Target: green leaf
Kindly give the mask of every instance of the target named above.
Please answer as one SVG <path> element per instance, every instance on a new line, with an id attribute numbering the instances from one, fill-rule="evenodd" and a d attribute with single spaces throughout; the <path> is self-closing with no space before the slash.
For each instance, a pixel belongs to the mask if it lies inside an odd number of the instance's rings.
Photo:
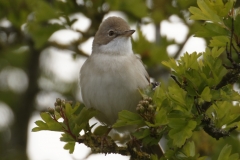
<path id="1" fill-rule="evenodd" d="M 67 133 L 63 133 L 62 135 L 61 133 L 60 141 L 65 142 L 75 142 L 75 140 L 71 135 Z"/>
<path id="2" fill-rule="evenodd" d="M 80 103 L 76 103 L 75 107 L 74 105 L 73 107 L 70 103 L 66 102 L 65 107 L 65 112 L 68 119 L 72 119 L 70 118 L 74 116 L 73 115 L 78 109 L 79 111 Z"/>
<path id="3" fill-rule="evenodd" d="M 160 110 L 156 112 L 155 119 L 155 125 L 157 126 L 166 125 L 168 122 L 167 115 L 167 111 L 163 108 L 160 109 Z"/>
<path id="4" fill-rule="evenodd" d="M 150 130 L 148 129 L 141 129 L 133 133 L 134 137 L 136 137 L 138 139 L 142 139 L 149 136 L 150 134 Z"/>
<path id="5" fill-rule="evenodd" d="M 212 52 L 213 59 L 214 58 L 216 58 L 220 56 L 225 50 L 225 48 L 221 47 L 223 48 L 213 47 Z"/>
<path id="6" fill-rule="evenodd" d="M 64 145 L 64 149 L 67 150 L 69 150 L 69 153 L 72 154 L 74 150 L 75 146 L 75 142 L 68 142 L 68 143 Z"/>
<path id="7" fill-rule="evenodd" d="M 36 121 L 35 124 L 41 128 L 47 128 L 49 126 L 47 124 L 40 120 Z"/>
<path id="8" fill-rule="evenodd" d="M 139 114 L 131 112 L 127 110 L 122 110 L 122 111 L 118 113 L 118 118 L 117 122 L 111 127 L 115 128 L 131 125 L 143 126 L 145 123 L 143 119 Z"/>
<path id="9" fill-rule="evenodd" d="M 197 53 L 198 52 L 192 52 L 194 53 L 190 54 L 186 52 L 184 55 L 184 56 L 181 57 L 180 60 L 177 61 L 182 65 L 179 66 L 183 66 L 185 71 L 189 69 L 189 68 L 194 69 L 196 69 L 197 71 L 198 67 L 198 58 L 202 55 Z"/>
<path id="10" fill-rule="evenodd" d="M 151 154 L 151 160 L 159 160 L 157 155 L 153 154 Z"/>
<path id="11" fill-rule="evenodd" d="M 238 160 L 239 159 L 239 155 L 237 154 L 229 155 L 231 154 L 232 146 L 231 146 L 227 144 L 226 144 L 221 151 L 219 156 L 218 159 L 219 160 Z"/>
<path id="12" fill-rule="evenodd" d="M 216 11 L 215 11 L 211 8 L 210 7 L 205 1 L 206 0 L 197 0 L 197 3 L 199 8 L 194 7 L 190 7 L 189 10 L 193 15 L 190 16 L 190 19 L 195 20 L 204 20 L 209 21 L 209 20 L 213 22 L 222 24 L 223 23 L 221 18 L 216 13 Z"/>
<path id="13" fill-rule="evenodd" d="M 176 71 L 178 71 L 179 68 L 175 60 L 175 59 L 170 58 L 168 61 L 163 61 L 162 64 L 167 67 Z"/>
<path id="14" fill-rule="evenodd" d="M 133 133 L 132 133 L 134 137 L 135 137 L 140 140 L 142 140 L 143 144 L 148 145 L 154 145 L 158 143 L 159 142 L 161 137 L 152 137 L 150 131 L 150 129 L 148 128 L 143 128 L 138 130 Z"/>
<path id="15" fill-rule="evenodd" d="M 209 102 L 211 101 L 212 97 L 210 90 L 210 88 L 209 87 L 205 87 L 201 94 L 201 98 L 206 101 Z"/>
<path id="16" fill-rule="evenodd" d="M 195 155 L 195 145 L 193 141 L 189 141 L 191 142 L 187 142 L 183 147 L 182 151 L 186 156 L 190 157 L 194 157 Z"/>
<path id="17" fill-rule="evenodd" d="M 186 139 L 190 138 L 192 135 L 192 133 L 195 128 L 197 124 L 196 121 L 184 119 L 185 118 L 173 118 L 169 119 L 169 127 L 172 128 L 169 132 L 169 137 L 173 140 L 173 144 L 178 147 L 180 147 L 185 143 Z"/>
<path id="18" fill-rule="evenodd" d="M 43 120 L 48 123 L 48 122 L 52 122 L 53 120 L 49 113 L 45 112 L 42 112 L 40 115 Z"/>
<path id="19" fill-rule="evenodd" d="M 214 36 L 216 37 L 212 37 L 212 41 L 211 39 L 210 42 L 209 46 L 212 47 L 221 47 L 225 49 L 228 42 L 229 45 L 229 40 L 228 36 Z"/>
<path id="20" fill-rule="evenodd" d="M 218 25 L 218 24 L 213 23 L 209 23 L 205 22 L 203 26 L 200 26 L 200 27 L 196 33 L 195 34 L 196 37 L 211 37 L 209 38 L 216 36 L 226 36 L 228 35 L 228 31 L 224 28 Z"/>
<path id="21" fill-rule="evenodd" d="M 94 131 L 93 133 L 96 135 L 102 135 L 106 134 L 109 130 L 109 127 L 105 126 L 98 126 Z"/>
<path id="22" fill-rule="evenodd" d="M 44 130 L 39 127 L 34 127 L 32 130 L 32 132 L 36 132 L 41 131 Z"/>
<path id="23" fill-rule="evenodd" d="M 79 129 L 81 130 L 82 129 L 86 129 L 86 127 L 90 124 L 88 123 L 90 119 L 99 113 L 98 111 L 92 108 L 89 108 L 85 107 L 83 108 L 82 109 L 80 113 L 79 113 L 75 119 L 75 123 L 79 125 Z"/>
<path id="24" fill-rule="evenodd" d="M 184 106 L 185 108 L 186 104 L 185 98 L 186 96 L 186 91 L 185 91 L 181 88 L 175 83 L 173 83 L 170 87 L 169 85 L 168 91 L 169 89 L 168 95 L 167 93 L 168 98 L 177 104 L 181 106 Z"/>
<path id="25" fill-rule="evenodd" d="M 46 112 L 42 112 L 40 115 L 41 117 L 45 122 L 39 120 L 35 122 L 38 127 L 33 128 L 32 131 L 34 132 L 43 130 L 58 131 L 63 131 L 63 127 L 60 122 L 55 121 L 50 115 L 50 114 Z"/>

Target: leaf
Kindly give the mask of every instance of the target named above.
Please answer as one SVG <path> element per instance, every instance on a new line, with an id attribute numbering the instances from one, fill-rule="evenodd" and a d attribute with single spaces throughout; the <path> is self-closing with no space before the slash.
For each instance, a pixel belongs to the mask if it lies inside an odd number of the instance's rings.
<path id="1" fill-rule="evenodd" d="M 183 118 L 171 118 L 173 119 L 169 119 L 169 127 L 172 128 L 169 132 L 169 137 L 173 140 L 173 144 L 178 147 L 180 147 L 185 143 L 186 139 L 190 138 L 192 136 L 192 132 L 195 128 L 197 124 L 196 121 L 191 120 L 187 120 Z"/>
<path id="2" fill-rule="evenodd" d="M 34 128 L 33 127 L 32 131 L 35 132 L 43 130 L 58 131 L 63 131 L 63 125 L 62 127 L 61 123 L 58 122 L 53 119 L 52 118 L 49 113 L 45 112 L 43 112 L 40 114 L 41 118 L 46 122 L 44 122 L 40 120 L 36 121 L 35 124 L 39 126 Z"/>
<path id="3" fill-rule="evenodd" d="M 135 137 L 140 140 L 142 140 L 143 144 L 148 145 L 153 145 L 157 144 L 160 140 L 161 137 L 152 137 L 150 132 L 149 128 L 143 128 L 139 130 L 138 130 L 133 133 L 132 133 L 134 137 Z"/>
<path id="4" fill-rule="evenodd" d="M 47 124 L 40 120 L 36 121 L 35 124 L 41 128 L 45 128 L 43 127 L 47 128 L 49 126 Z"/>
<path id="5" fill-rule="evenodd" d="M 180 62 L 178 63 L 182 65 L 179 65 L 184 67 L 184 70 L 188 70 L 189 68 L 194 69 L 196 69 L 197 71 L 198 67 L 198 58 L 202 55 L 200 54 L 196 54 L 198 53 L 194 52 L 191 54 L 190 54 L 186 52 L 184 55 L 185 56 L 182 56 L 178 62 Z"/>
<path id="6" fill-rule="evenodd" d="M 221 47 L 223 48 L 213 47 L 212 52 L 213 59 L 214 58 L 218 58 L 225 50 L 225 48 Z"/>
<path id="7" fill-rule="evenodd" d="M 109 127 L 105 126 L 99 126 L 94 130 L 93 134 L 94 132 L 94 135 L 103 135 L 107 133 L 108 130 L 109 132 Z"/>
<path id="8" fill-rule="evenodd" d="M 186 91 L 185 91 L 181 88 L 175 83 L 173 83 L 170 87 L 169 85 L 168 91 L 169 89 L 168 95 L 167 93 L 168 98 L 177 104 L 183 107 L 187 106 L 186 105 L 185 96 L 186 98 Z"/>
<path id="9" fill-rule="evenodd" d="M 74 116 L 73 115 L 78 109 L 79 111 L 80 103 L 76 103 L 75 107 L 74 105 L 73 107 L 70 103 L 66 102 L 65 105 L 65 112 L 68 119 L 72 119 L 70 118 Z"/>
<path id="10" fill-rule="evenodd" d="M 52 122 L 53 120 L 50 115 L 50 114 L 46 112 L 42 112 L 40 115 L 43 120 L 48 123 L 48 122 Z"/>
<path id="11" fill-rule="evenodd" d="M 209 46 L 212 47 L 223 47 L 225 49 L 228 42 L 229 45 L 229 40 L 228 36 L 214 36 L 216 37 L 212 37 L 212 41 L 211 39 L 210 42 Z"/>
<path id="12" fill-rule="evenodd" d="M 75 142 L 75 140 L 72 136 L 67 133 L 63 133 L 62 135 L 61 133 L 60 141 L 65 142 Z"/>
<path id="13" fill-rule="evenodd" d="M 224 28 L 218 25 L 219 24 L 212 23 L 208 23 L 206 22 L 203 26 L 199 26 L 201 27 L 197 30 L 199 31 L 196 31 L 195 36 L 198 37 L 211 37 L 209 38 L 216 36 L 226 36 L 228 35 L 228 31 Z"/>
<path id="14" fill-rule="evenodd" d="M 160 109 L 160 110 L 156 112 L 155 119 L 155 125 L 157 126 L 166 125 L 168 122 L 167 115 L 167 111 L 163 108 Z"/>
<path id="15" fill-rule="evenodd" d="M 195 155 L 195 145 L 193 141 L 189 141 L 191 142 L 187 142 L 183 147 L 182 152 L 188 157 L 194 157 Z"/>
<path id="16" fill-rule="evenodd" d="M 150 130 L 148 129 L 141 129 L 133 133 L 134 137 L 136 137 L 138 139 L 142 139 L 150 135 Z"/>
<path id="17" fill-rule="evenodd" d="M 118 118 L 117 122 L 111 127 L 116 128 L 130 125 L 134 125 L 141 126 L 145 125 L 145 123 L 143 119 L 139 114 L 131 112 L 127 110 L 122 110 L 122 111 L 118 113 Z"/>
<path id="18" fill-rule="evenodd" d="M 229 154 L 231 154 L 232 146 L 227 144 L 226 144 L 221 151 L 219 156 L 218 159 L 219 160 L 238 160 L 239 159 L 239 155 L 237 153 L 232 155 Z"/>
<path id="19" fill-rule="evenodd" d="M 75 146 L 75 142 L 68 142 L 68 143 L 64 145 L 64 149 L 67 150 L 69 150 L 69 153 L 72 154 L 74 150 Z"/>
<path id="20" fill-rule="evenodd" d="M 212 97 L 210 90 L 210 88 L 209 87 L 205 87 L 201 94 L 201 98 L 204 100 L 208 102 L 210 102 Z"/>
<path id="21" fill-rule="evenodd" d="M 80 113 L 79 113 L 75 119 L 75 123 L 79 125 L 79 129 L 81 130 L 82 129 L 87 129 L 85 128 L 89 125 L 88 123 L 90 119 L 99 113 L 98 111 L 92 108 L 89 108 L 85 107 L 83 108 L 82 109 Z"/>
<path id="22" fill-rule="evenodd" d="M 179 70 L 177 69 L 179 69 L 177 64 L 176 63 L 175 59 L 170 58 L 168 61 L 163 61 L 162 64 L 169 68 L 174 70 L 177 71 Z"/>
<path id="23" fill-rule="evenodd" d="M 215 11 L 208 6 L 208 4 L 203 0 L 197 0 L 197 3 L 199 8 L 194 7 L 190 7 L 189 10 L 193 15 L 190 16 L 190 19 L 195 20 L 200 20 L 213 21 L 213 22 L 222 24 L 223 23 L 221 18 L 216 13 L 216 11 Z"/>

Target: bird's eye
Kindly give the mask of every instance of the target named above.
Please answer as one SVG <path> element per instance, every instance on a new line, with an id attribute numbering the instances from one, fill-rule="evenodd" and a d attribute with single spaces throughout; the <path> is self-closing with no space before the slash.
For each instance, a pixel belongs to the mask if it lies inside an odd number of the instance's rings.
<path id="1" fill-rule="evenodd" d="M 110 30 L 108 33 L 109 36 L 113 36 L 114 35 L 114 31 Z"/>

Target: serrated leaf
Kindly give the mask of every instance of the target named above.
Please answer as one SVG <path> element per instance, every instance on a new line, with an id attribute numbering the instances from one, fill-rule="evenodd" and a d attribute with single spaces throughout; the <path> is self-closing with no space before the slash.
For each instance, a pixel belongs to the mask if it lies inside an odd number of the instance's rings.
<path id="1" fill-rule="evenodd" d="M 134 137 L 138 138 L 136 139 L 141 139 L 143 143 L 143 144 L 148 145 L 153 145 L 157 144 L 160 140 L 161 137 L 152 137 L 150 132 L 149 128 L 146 128 L 138 130 L 136 132 L 132 133 Z"/>
<path id="2" fill-rule="evenodd" d="M 169 127 L 172 128 L 169 132 L 169 137 L 173 140 L 173 144 L 178 147 L 180 147 L 185 143 L 186 139 L 190 138 L 192 135 L 192 133 L 195 128 L 197 124 L 196 121 L 183 119 L 184 118 L 173 118 L 169 120 Z"/>
<path id="3" fill-rule="evenodd" d="M 202 26 L 200 26 L 200 27 L 196 33 L 195 34 L 196 37 L 209 37 L 220 36 L 224 36 L 228 35 L 228 31 L 222 27 L 217 24 L 213 23 L 206 23 Z"/>
<path id="4" fill-rule="evenodd" d="M 134 137 L 136 137 L 138 139 L 142 139 L 149 136 L 150 134 L 150 130 L 148 129 L 142 129 L 140 130 L 139 130 L 133 133 Z"/>
<path id="5" fill-rule="evenodd" d="M 42 121 L 40 120 L 36 121 L 35 124 L 41 128 L 48 128 L 48 125 Z"/>
<path id="6" fill-rule="evenodd" d="M 52 118 L 49 113 L 45 112 L 43 112 L 40 114 L 41 118 L 46 122 L 40 121 L 39 120 L 34 123 L 40 127 L 36 127 L 31 130 L 35 132 L 38 131 L 43 130 L 58 131 L 63 131 L 63 127 L 60 122 L 58 122 L 52 119 Z"/>
<path id="7" fill-rule="evenodd" d="M 202 55 L 200 54 L 196 54 L 198 53 L 194 52 L 191 54 L 190 54 L 186 52 L 184 55 L 185 56 L 180 57 L 180 60 L 178 60 L 179 64 L 182 64 L 179 66 L 183 66 L 184 68 L 184 70 L 188 70 L 189 68 L 194 69 L 198 69 L 198 58 Z"/>
<path id="8" fill-rule="evenodd" d="M 43 129 L 39 127 L 34 127 L 32 130 L 32 132 L 36 132 L 44 130 Z"/>
<path id="9" fill-rule="evenodd" d="M 197 2 L 199 9 L 195 7 L 191 7 L 190 6 L 189 11 L 194 15 L 190 16 L 190 19 L 197 20 L 204 20 L 209 21 L 209 20 L 216 23 L 223 24 L 222 20 L 216 13 L 216 11 L 215 11 L 211 8 L 210 7 L 204 0 L 197 0 Z"/>
<path id="10" fill-rule="evenodd" d="M 211 101 L 212 97 L 210 90 L 210 88 L 209 87 L 205 87 L 201 94 L 201 98 L 206 101 L 209 102 Z"/>
<path id="11" fill-rule="evenodd" d="M 94 131 L 93 133 L 96 135 L 103 135 L 107 133 L 108 130 L 109 132 L 109 127 L 105 126 L 98 126 Z"/>
<path id="12" fill-rule="evenodd" d="M 163 61 L 162 64 L 167 67 L 176 71 L 178 71 L 179 68 L 175 60 L 175 59 L 170 58 L 168 61 Z"/>
<path id="13" fill-rule="evenodd" d="M 114 128 L 126 126 L 131 125 L 143 126 L 145 123 L 143 119 L 139 114 L 131 112 L 127 110 L 122 110 L 122 111 L 118 113 L 118 119 L 116 123 L 112 126 Z"/>
<path id="14" fill-rule="evenodd" d="M 173 83 L 170 87 L 169 85 L 168 91 L 169 89 L 168 95 L 167 93 L 168 98 L 181 106 L 186 106 L 186 102 L 185 99 L 186 95 L 186 91 L 185 91 L 181 88 L 175 83 Z"/>
<path id="15" fill-rule="evenodd" d="M 64 145 L 64 149 L 67 150 L 69 150 L 69 153 L 72 154 L 74 150 L 75 146 L 75 142 L 68 142 L 68 143 Z"/>
<path id="16" fill-rule="evenodd" d="M 225 49 L 228 42 L 229 45 L 229 40 L 228 36 L 214 36 L 216 37 L 212 37 L 212 41 L 211 39 L 210 42 L 209 46 L 212 47 L 223 47 Z"/>
<path id="17" fill-rule="evenodd" d="M 60 141 L 65 142 L 75 142 L 76 140 L 70 135 L 66 133 L 62 133 L 64 134 L 61 134 Z"/>
<path id="18" fill-rule="evenodd" d="M 218 159 L 219 160 L 238 160 L 239 156 L 240 155 L 236 154 L 230 155 L 232 150 L 232 146 L 227 144 L 226 144 L 221 151 L 219 156 Z"/>
<path id="19" fill-rule="evenodd" d="M 193 141 L 189 141 L 191 142 L 187 142 L 183 147 L 182 152 L 188 157 L 194 157 L 195 155 L 195 145 Z"/>
<path id="20" fill-rule="evenodd" d="M 86 125 L 87 126 L 90 119 L 99 113 L 98 111 L 92 108 L 90 108 L 84 107 L 81 111 L 77 116 L 75 119 L 75 123 L 78 124 L 80 129 L 86 129 Z"/>
<path id="21" fill-rule="evenodd" d="M 155 122 L 156 126 L 166 125 L 168 122 L 167 115 L 167 111 L 163 108 L 160 109 L 160 110 L 156 112 L 155 118 Z"/>
<path id="22" fill-rule="evenodd" d="M 46 112 L 42 112 L 40 115 L 41 117 L 46 123 L 50 122 L 54 121 L 53 120 L 50 115 L 50 114 Z"/>
<path id="23" fill-rule="evenodd" d="M 76 104 L 75 106 L 72 106 L 70 103 L 66 102 L 65 107 L 65 113 L 67 117 L 69 120 L 73 119 L 74 115 L 75 112 L 79 109 L 80 105 Z"/>
<path id="24" fill-rule="evenodd" d="M 213 47 L 212 52 L 213 59 L 214 58 L 216 58 L 220 56 L 225 50 L 225 48 L 221 47 L 223 48 Z"/>

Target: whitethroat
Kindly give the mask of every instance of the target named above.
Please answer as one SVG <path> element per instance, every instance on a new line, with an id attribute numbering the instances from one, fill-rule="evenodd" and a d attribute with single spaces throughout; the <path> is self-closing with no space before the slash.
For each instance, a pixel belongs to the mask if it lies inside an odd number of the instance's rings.
<path id="1" fill-rule="evenodd" d="M 94 38 L 92 48 L 92 53 L 83 65 L 80 71 L 80 84 L 83 102 L 84 102 L 85 106 L 94 108 L 103 113 L 95 118 L 99 119 L 102 122 L 111 125 L 115 123 L 118 117 L 118 113 L 122 110 L 127 110 L 136 112 L 136 107 L 141 98 L 141 96 L 138 90 L 146 88 L 149 84 L 149 76 L 139 58 L 133 53 L 131 41 L 131 35 L 136 31 L 130 29 L 129 25 L 121 18 L 117 17 L 109 17 L 101 24 Z"/>
<path id="2" fill-rule="evenodd" d="M 123 110 L 128 110 L 136 113 L 136 109 L 138 102 L 142 99 L 138 89 L 143 89 L 150 85 L 149 76 L 140 59 L 133 53 L 131 41 L 131 35 L 136 31 L 130 29 L 129 25 L 122 18 L 116 17 L 110 17 L 102 22 L 94 38 L 92 46 L 92 53 L 83 65 L 80 71 L 80 83 L 82 98 L 85 106 L 94 108 L 101 112 L 96 118 L 107 125 L 111 125 L 115 123 L 118 118 L 118 113 Z M 155 146 L 152 150 L 158 150 L 153 152 L 159 152 L 159 146 Z M 124 132 L 129 128 L 124 128 L 117 131 Z"/>

